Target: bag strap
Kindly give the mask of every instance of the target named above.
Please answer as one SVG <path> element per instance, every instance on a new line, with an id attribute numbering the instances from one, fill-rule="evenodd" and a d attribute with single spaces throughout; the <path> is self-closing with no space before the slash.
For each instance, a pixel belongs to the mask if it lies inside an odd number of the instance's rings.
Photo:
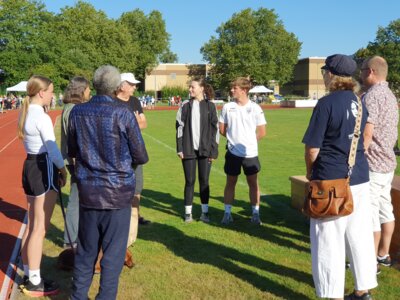
<path id="1" fill-rule="evenodd" d="M 358 111 L 355 125 L 353 137 L 352 139 L 350 151 L 348 161 L 349 168 L 348 177 L 350 177 L 352 172 L 352 169 L 355 163 L 355 161 L 357 149 L 358 144 L 361 133 L 361 127 L 362 111 L 362 103 L 360 97 L 357 96 L 358 106 Z"/>

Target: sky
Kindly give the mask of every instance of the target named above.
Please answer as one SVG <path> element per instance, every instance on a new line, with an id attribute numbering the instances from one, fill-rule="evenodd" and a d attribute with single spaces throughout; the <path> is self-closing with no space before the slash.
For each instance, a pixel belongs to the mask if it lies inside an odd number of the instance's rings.
<path id="1" fill-rule="evenodd" d="M 283 23 L 286 30 L 295 34 L 302 45 L 299 58 L 312 57 L 323 57 L 338 53 L 350 55 L 354 53 L 359 49 L 367 46 L 369 42 L 374 41 L 378 27 L 386 27 L 391 21 L 400 18 L 400 0 L 365 0 L 361 1 L 347 0 L 218 0 L 114 0 L 88 0 L 96 9 L 104 11 L 109 18 L 118 19 L 122 13 L 138 9 L 147 14 L 154 10 L 160 11 L 166 24 L 167 31 L 170 35 L 170 50 L 177 54 L 179 63 L 205 63 L 199 49 L 213 36 L 217 36 L 216 31 L 219 26 L 229 20 L 236 13 L 247 8 L 255 10 L 262 8 L 273 9 Z M 73 0 L 42 0 L 49 12 L 60 13 L 60 9 L 66 6 L 74 6 L 77 1 Z"/>

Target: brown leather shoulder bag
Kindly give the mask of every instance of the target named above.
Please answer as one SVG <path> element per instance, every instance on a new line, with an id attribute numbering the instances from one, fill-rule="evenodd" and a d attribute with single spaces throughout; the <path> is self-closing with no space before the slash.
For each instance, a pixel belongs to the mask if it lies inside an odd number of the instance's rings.
<path id="1" fill-rule="evenodd" d="M 353 211 L 353 199 L 349 183 L 352 169 L 355 163 L 356 152 L 359 138 L 361 133 L 360 131 L 362 114 L 362 104 L 359 98 L 357 96 L 358 102 L 358 112 L 348 160 L 349 170 L 348 177 L 339 179 L 327 180 L 310 180 L 308 188 L 308 194 L 305 200 L 302 212 L 306 215 L 313 218 L 326 218 L 344 216 L 351 214 Z"/>

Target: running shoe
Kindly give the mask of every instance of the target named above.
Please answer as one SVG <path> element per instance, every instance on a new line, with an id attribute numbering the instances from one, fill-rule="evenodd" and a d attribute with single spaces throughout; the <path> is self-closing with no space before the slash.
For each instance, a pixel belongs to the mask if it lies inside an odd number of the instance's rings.
<path id="1" fill-rule="evenodd" d="M 209 215 L 208 213 L 202 213 L 200 217 L 200 221 L 205 222 L 203 223 L 208 223 L 210 222 Z"/>
<path id="2" fill-rule="evenodd" d="M 221 223 L 225 225 L 229 225 L 228 224 L 233 222 L 233 219 L 230 213 L 225 212 L 222 220 Z"/>
<path id="3" fill-rule="evenodd" d="M 22 288 L 22 292 L 26 295 L 32 297 L 41 297 L 55 295 L 59 293 L 59 285 L 54 282 L 41 279 L 41 282 L 37 285 L 32 284 L 31 281 L 28 280 L 27 284 Z"/>

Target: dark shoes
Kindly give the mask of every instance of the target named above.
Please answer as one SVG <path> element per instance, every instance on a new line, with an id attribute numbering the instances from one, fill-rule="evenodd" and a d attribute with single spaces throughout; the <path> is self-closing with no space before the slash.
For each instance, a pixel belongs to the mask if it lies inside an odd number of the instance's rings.
<path id="1" fill-rule="evenodd" d="M 260 218 L 259 214 L 256 213 L 252 215 L 251 222 L 254 224 L 258 225 L 262 225 L 262 222 Z"/>
<path id="2" fill-rule="evenodd" d="M 128 248 L 126 251 L 126 253 L 124 263 L 124 265 L 131 269 L 132 268 L 136 265 L 135 264 L 132 253 Z"/>
<path id="3" fill-rule="evenodd" d="M 58 284 L 52 281 L 48 280 L 43 280 L 43 278 L 42 278 L 40 283 L 37 285 L 32 284 L 28 279 L 22 288 L 21 288 L 23 293 L 28 296 L 31 297 L 41 297 L 55 295 L 59 293 L 59 289 Z"/>
<path id="4" fill-rule="evenodd" d="M 372 297 L 370 293 L 368 292 L 365 293 L 360 296 L 357 296 L 354 291 L 353 293 L 344 297 L 344 300 L 372 300 Z"/>
<path id="5" fill-rule="evenodd" d="M 392 263 L 390 255 L 387 255 L 382 258 L 379 258 L 378 256 L 377 260 L 378 264 L 380 264 L 384 266 L 390 267 L 392 264 Z"/>
<path id="6" fill-rule="evenodd" d="M 151 223 L 152 222 L 143 218 L 145 217 L 139 217 L 138 221 L 139 223 L 139 225 L 147 225 Z"/>
<path id="7" fill-rule="evenodd" d="M 208 213 L 202 213 L 200 217 L 200 221 L 205 222 L 203 223 L 208 223 L 210 222 L 209 215 Z"/>

